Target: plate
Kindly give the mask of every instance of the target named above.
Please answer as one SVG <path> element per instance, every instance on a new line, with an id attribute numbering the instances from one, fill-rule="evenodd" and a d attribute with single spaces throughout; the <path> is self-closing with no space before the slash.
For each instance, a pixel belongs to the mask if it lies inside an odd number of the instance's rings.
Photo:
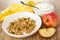
<path id="1" fill-rule="evenodd" d="M 4 20 L 2 24 L 2 28 L 4 32 L 10 36 L 18 38 L 22 38 L 30 36 L 37 32 L 41 26 L 42 22 L 40 17 L 36 14 L 29 12 L 20 12 L 22 13 L 18 13 L 7 16 Z M 35 29 L 31 32 L 27 34 L 21 35 L 10 34 L 7 29 L 8 26 L 10 22 L 11 22 L 19 18 L 23 18 L 22 17 L 26 18 L 30 18 L 36 21 L 35 25 L 36 23 L 36 25 Z"/>

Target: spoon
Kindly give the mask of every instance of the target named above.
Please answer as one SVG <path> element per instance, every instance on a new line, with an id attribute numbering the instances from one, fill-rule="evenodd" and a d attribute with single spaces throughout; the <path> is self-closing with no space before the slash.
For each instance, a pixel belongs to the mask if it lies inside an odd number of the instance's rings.
<path id="1" fill-rule="evenodd" d="M 25 3 L 21 1 L 20 1 L 22 4 L 33 7 L 38 9 L 40 8 L 30 5 Z"/>

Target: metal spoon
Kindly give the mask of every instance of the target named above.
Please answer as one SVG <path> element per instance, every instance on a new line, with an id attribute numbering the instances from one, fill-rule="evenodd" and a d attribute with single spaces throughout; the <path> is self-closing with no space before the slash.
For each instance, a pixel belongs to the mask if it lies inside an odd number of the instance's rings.
<path id="1" fill-rule="evenodd" d="M 33 7 L 38 9 L 40 8 L 30 5 L 25 3 L 21 1 L 20 1 L 22 4 Z"/>

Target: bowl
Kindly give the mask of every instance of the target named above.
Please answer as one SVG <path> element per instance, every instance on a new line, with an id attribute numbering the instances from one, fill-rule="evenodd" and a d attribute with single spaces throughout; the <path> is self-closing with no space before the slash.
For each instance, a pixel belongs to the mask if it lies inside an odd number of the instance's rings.
<path id="1" fill-rule="evenodd" d="M 40 4 L 34 5 L 39 8 L 39 10 L 36 8 L 34 8 L 34 12 L 40 16 L 42 16 L 51 12 L 55 10 L 54 7 L 54 5 L 49 3 L 42 3 Z"/>
<path id="2" fill-rule="evenodd" d="M 4 20 L 2 24 L 2 28 L 5 33 L 10 36 L 18 38 L 22 38 L 30 36 L 37 32 L 41 26 L 42 22 L 40 17 L 36 14 L 29 12 L 21 12 L 19 13 L 13 14 L 6 17 Z M 15 19 L 22 18 L 22 17 L 26 18 L 30 18 L 36 21 L 35 25 L 36 23 L 36 25 L 35 29 L 31 32 L 27 34 L 22 35 L 18 35 L 12 34 L 8 32 L 7 28 L 10 22 L 14 21 Z"/>

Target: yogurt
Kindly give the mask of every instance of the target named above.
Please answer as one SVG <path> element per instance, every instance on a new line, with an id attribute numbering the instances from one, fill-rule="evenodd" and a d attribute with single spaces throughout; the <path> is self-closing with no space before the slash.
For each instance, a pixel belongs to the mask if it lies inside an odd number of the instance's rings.
<path id="1" fill-rule="evenodd" d="M 34 12 L 39 15 L 42 16 L 51 12 L 54 11 L 54 5 L 47 3 L 40 3 L 42 4 L 38 4 L 35 6 L 39 8 L 40 9 L 34 8 Z"/>

